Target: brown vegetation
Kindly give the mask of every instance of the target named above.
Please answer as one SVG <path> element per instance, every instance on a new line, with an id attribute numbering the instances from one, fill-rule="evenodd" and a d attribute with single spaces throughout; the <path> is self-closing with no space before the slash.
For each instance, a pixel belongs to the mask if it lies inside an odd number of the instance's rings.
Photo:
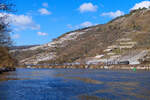
<path id="1" fill-rule="evenodd" d="M 45 51 L 41 50 L 27 51 L 20 51 L 18 54 L 18 50 L 16 53 L 13 54 L 18 58 L 18 60 L 26 58 L 31 58 L 32 56 L 36 56 L 40 51 L 43 52 L 51 53 L 52 52 L 56 52 L 56 56 L 54 59 L 46 61 L 43 61 L 39 62 L 40 64 L 45 63 L 59 63 L 59 64 L 72 62 L 81 61 L 88 57 L 92 57 L 97 55 L 104 54 L 103 50 L 104 51 L 108 46 L 115 44 L 117 44 L 117 40 L 123 38 L 129 38 L 133 40 L 133 41 L 137 43 L 132 50 L 139 49 L 149 49 L 150 47 L 150 10 L 143 8 L 144 9 L 140 9 L 132 11 L 128 14 L 117 18 L 113 20 L 108 23 L 103 25 L 99 25 L 82 29 L 80 29 L 72 32 L 86 32 L 85 33 L 78 36 L 79 37 L 74 40 L 70 40 L 66 41 L 65 42 L 65 46 L 61 46 L 64 45 L 64 44 L 57 44 L 57 46 L 55 47 L 51 47 Z M 69 33 L 64 34 L 53 41 L 57 41 L 59 40 L 65 36 L 71 33 L 71 32 L 67 32 Z"/>
<path id="2" fill-rule="evenodd" d="M 8 52 L 8 49 L 3 47 L 0 47 L 0 68 L 3 67 L 14 67 L 15 63 L 16 63 L 14 59 L 12 58 Z"/>
<path id="3" fill-rule="evenodd" d="M 73 62 L 77 60 L 86 58 L 87 57 L 94 56 L 98 54 L 102 54 L 102 51 L 108 46 L 116 42 L 117 39 L 119 39 L 123 37 L 130 37 L 138 43 L 136 46 L 137 49 L 142 47 L 145 48 L 150 48 L 150 28 L 149 30 L 150 24 L 150 18 L 149 20 L 150 14 L 150 9 L 149 11 L 144 9 L 138 9 L 140 10 L 132 11 L 130 14 L 117 18 L 109 23 L 104 25 L 99 25 L 92 27 L 88 28 L 92 30 L 90 30 L 76 39 L 76 41 L 68 41 L 68 45 L 64 47 L 60 47 L 56 49 L 57 55 L 58 55 L 56 59 L 55 60 L 47 61 L 46 61 L 46 63 L 50 63 L 57 62 L 55 63 Z M 81 30 L 78 30 L 79 32 L 85 30 L 85 29 Z M 45 62 L 41 62 L 41 63 L 45 63 Z M 135 34 L 138 33 L 140 34 Z"/>

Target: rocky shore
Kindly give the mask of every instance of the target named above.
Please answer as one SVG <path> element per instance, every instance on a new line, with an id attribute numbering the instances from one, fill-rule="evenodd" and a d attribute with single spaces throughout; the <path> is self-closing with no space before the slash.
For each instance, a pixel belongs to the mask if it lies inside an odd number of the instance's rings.
<path id="1" fill-rule="evenodd" d="M 74 69 L 108 69 L 117 70 L 121 69 L 126 70 L 130 70 L 136 68 L 138 70 L 150 70 L 150 65 L 145 65 L 139 64 L 141 65 L 108 65 L 110 66 L 102 65 L 60 65 L 46 66 L 42 65 L 44 66 L 39 65 L 41 66 L 36 65 L 32 66 L 20 66 L 18 67 L 29 68 L 53 68 L 56 69 L 54 68 L 63 69 L 69 68 Z"/>
<path id="2" fill-rule="evenodd" d="M 11 68 L 7 67 L 5 68 L 0 68 L 0 74 L 4 72 L 16 71 L 15 70 L 17 69 L 15 68 Z"/>

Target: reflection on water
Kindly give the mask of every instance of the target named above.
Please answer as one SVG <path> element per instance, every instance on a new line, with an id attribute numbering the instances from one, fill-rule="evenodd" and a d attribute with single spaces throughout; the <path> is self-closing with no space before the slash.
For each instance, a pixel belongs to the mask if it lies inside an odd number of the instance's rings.
<path id="1" fill-rule="evenodd" d="M 79 96 L 79 100 L 109 100 L 106 98 L 102 98 L 95 96 L 84 95 L 80 95 L 82 96 Z"/>
<path id="2" fill-rule="evenodd" d="M 139 71 L 135 72 L 124 70 L 116 71 L 104 70 L 72 69 L 17 69 L 16 72 L 12 72 L 6 73 L 0 75 L 0 100 L 150 100 L 150 72 Z"/>
<path id="3" fill-rule="evenodd" d="M 97 80 L 95 80 L 88 78 L 75 77 L 66 77 L 66 79 L 74 79 L 82 81 L 87 83 L 96 84 L 102 84 L 104 83 Z"/>

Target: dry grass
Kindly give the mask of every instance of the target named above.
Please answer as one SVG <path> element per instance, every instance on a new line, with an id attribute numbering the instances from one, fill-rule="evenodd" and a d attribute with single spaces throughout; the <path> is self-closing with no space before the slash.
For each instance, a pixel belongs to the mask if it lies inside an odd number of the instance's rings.
<path id="1" fill-rule="evenodd" d="M 1 47 L 0 48 L 0 67 L 13 67 L 15 65 L 15 61 L 11 56 L 9 53 L 7 48 Z"/>

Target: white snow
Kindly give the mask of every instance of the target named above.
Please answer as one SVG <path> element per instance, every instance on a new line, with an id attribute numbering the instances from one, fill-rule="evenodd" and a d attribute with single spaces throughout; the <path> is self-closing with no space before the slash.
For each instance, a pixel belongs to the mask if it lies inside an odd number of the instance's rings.
<path id="1" fill-rule="evenodd" d="M 133 39 L 127 38 L 123 38 L 116 41 L 121 41 L 119 42 L 124 41 L 131 41 Z"/>
<path id="2" fill-rule="evenodd" d="M 49 47 L 56 47 L 58 45 L 56 44 L 61 44 L 62 46 L 65 45 L 65 41 L 71 40 L 75 40 L 78 36 L 85 33 L 86 32 L 73 32 L 69 34 L 67 34 L 63 37 L 58 40 L 54 41 L 51 42 L 47 44 Z"/>
<path id="3" fill-rule="evenodd" d="M 135 42 L 120 42 L 121 45 L 134 45 L 138 43 Z"/>
<path id="4" fill-rule="evenodd" d="M 89 31 L 87 30 L 89 29 L 85 30 L 81 32 L 74 32 L 67 34 L 59 39 L 57 40 L 55 40 L 49 43 L 42 45 L 33 47 L 26 49 L 19 49 L 19 51 L 24 51 L 35 50 L 39 49 L 43 50 L 48 49 L 55 47 L 57 47 L 59 44 L 59 48 L 60 46 L 64 46 L 67 45 L 68 40 L 75 40 L 79 36 L 85 33 L 87 32 L 85 31 Z M 47 53 L 41 52 L 43 53 L 40 53 L 36 55 L 32 55 L 32 56 L 21 61 L 20 61 L 21 63 L 30 64 L 36 64 L 41 61 L 51 60 L 52 59 L 56 57 L 56 56 L 55 52 L 51 52 Z M 14 52 L 17 50 L 14 50 L 10 52 Z"/>
<path id="5" fill-rule="evenodd" d="M 104 52 L 109 52 L 113 49 L 105 49 Z"/>
<path id="6" fill-rule="evenodd" d="M 105 55 L 99 55 L 95 56 L 95 58 L 100 58 L 104 56 Z"/>

